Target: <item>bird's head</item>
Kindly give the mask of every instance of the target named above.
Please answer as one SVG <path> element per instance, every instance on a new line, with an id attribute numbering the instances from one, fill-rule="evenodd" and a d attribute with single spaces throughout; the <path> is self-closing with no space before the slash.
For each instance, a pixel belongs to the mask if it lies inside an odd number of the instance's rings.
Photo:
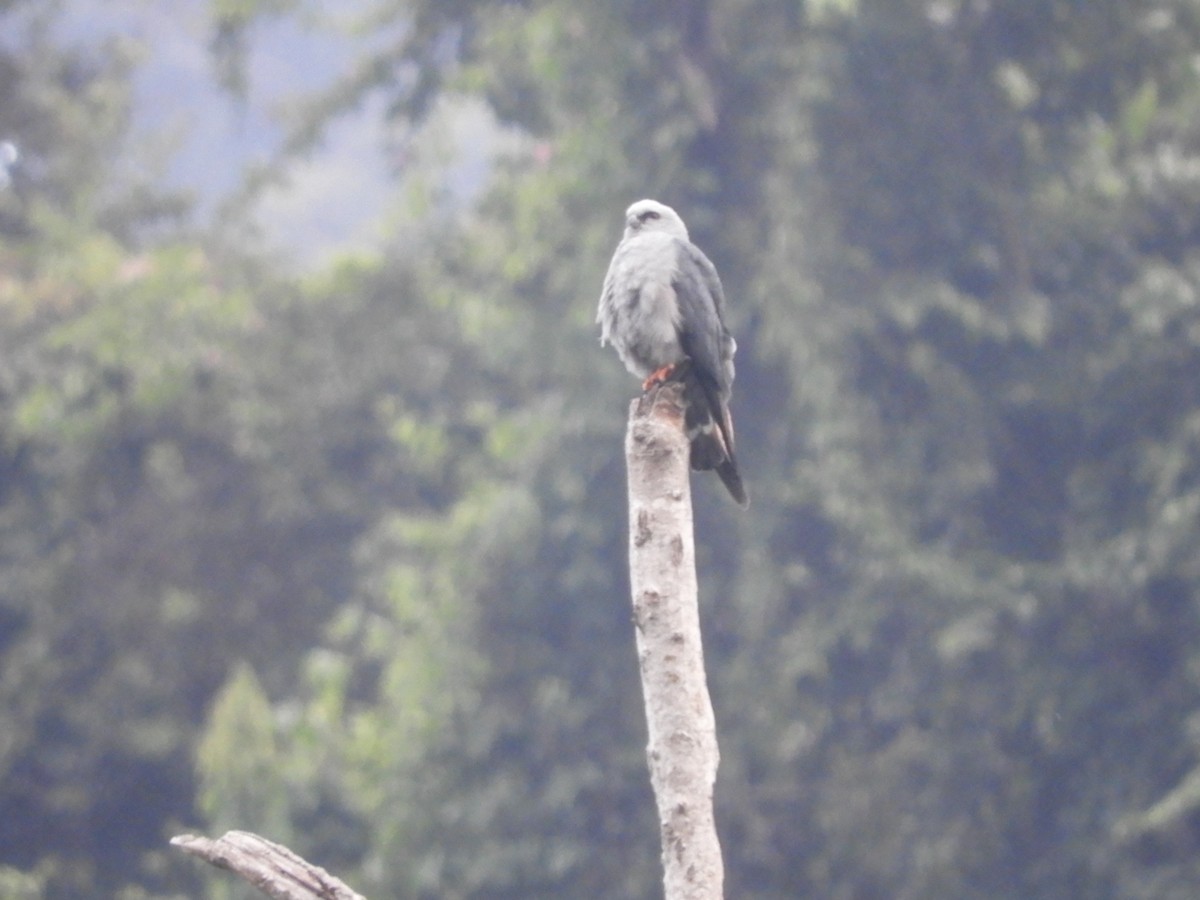
<path id="1" fill-rule="evenodd" d="M 624 238 L 629 238 L 638 234 L 650 232 L 663 232 L 683 240 L 688 240 L 688 233 L 684 222 L 672 208 L 652 199 L 642 199 L 633 204 L 626 210 Z"/>

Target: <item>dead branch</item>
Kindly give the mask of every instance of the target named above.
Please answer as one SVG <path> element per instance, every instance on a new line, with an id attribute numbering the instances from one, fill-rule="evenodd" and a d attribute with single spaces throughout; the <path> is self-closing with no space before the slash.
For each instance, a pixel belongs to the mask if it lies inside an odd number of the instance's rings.
<path id="1" fill-rule="evenodd" d="M 172 838 L 171 844 L 190 854 L 236 874 L 267 895 L 278 900 L 366 900 L 323 869 L 309 863 L 289 849 L 255 834 L 242 831 L 230 831 L 216 840 L 199 836 L 183 835 Z"/>
<path id="2" fill-rule="evenodd" d="M 666 900 L 719 900 L 723 889 L 723 864 L 713 816 L 712 796 L 719 756 L 713 714 L 704 671 L 695 572 L 688 444 L 684 432 L 680 385 L 668 383 L 632 403 L 625 446 L 629 476 L 631 586 L 636 636 L 647 717 L 649 769 L 660 818 Z"/>

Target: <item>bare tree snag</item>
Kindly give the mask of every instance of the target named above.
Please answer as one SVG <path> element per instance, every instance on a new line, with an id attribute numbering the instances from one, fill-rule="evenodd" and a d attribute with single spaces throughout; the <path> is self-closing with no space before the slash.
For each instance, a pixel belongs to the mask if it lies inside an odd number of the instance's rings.
<path id="1" fill-rule="evenodd" d="M 723 864 L 713 816 L 712 794 L 719 759 L 713 713 L 704 670 L 695 572 L 688 442 L 684 433 L 681 385 L 668 383 L 632 402 L 625 446 L 629 481 L 630 535 L 630 568 L 634 621 L 648 727 L 648 763 L 660 819 L 666 900 L 717 900 L 723 896 Z"/>
<path id="2" fill-rule="evenodd" d="M 241 831 L 229 831 L 217 840 L 187 834 L 172 838 L 171 844 L 218 867 L 235 873 L 265 894 L 277 900 L 366 900 L 322 868 L 309 863 L 289 849 L 252 833 Z"/>

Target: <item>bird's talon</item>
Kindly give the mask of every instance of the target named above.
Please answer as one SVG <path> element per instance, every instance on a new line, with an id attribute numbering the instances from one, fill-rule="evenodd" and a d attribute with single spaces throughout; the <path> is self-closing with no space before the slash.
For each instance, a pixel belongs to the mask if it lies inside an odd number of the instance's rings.
<path id="1" fill-rule="evenodd" d="M 643 391 L 647 392 L 652 388 L 665 383 L 674 373 L 676 369 L 676 364 L 672 363 L 662 367 L 652 373 L 643 381 Z"/>

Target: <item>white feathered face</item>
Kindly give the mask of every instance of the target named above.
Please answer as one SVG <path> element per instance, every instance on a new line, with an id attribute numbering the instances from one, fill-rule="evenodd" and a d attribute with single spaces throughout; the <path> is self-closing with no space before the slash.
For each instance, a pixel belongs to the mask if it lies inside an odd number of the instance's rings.
<path id="1" fill-rule="evenodd" d="M 624 238 L 627 239 L 638 234 L 650 232 L 662 232 L 683 240 L 688 240 L 688 233 L 684 222 L 672 208 L 652 199 L 642 199 L 631 205 L 626 212 Z"/>

